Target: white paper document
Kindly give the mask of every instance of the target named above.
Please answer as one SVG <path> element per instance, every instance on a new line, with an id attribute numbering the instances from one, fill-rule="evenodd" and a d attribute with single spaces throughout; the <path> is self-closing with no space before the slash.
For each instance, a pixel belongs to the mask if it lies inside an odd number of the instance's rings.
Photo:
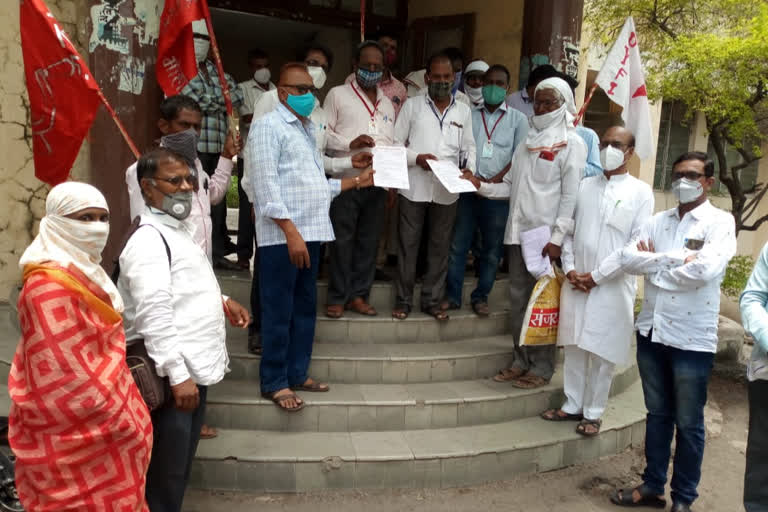
<path id="1" fill-rule="evenodd" d="M 398 189 L 409 189 L 409 184 L 406 148 L 401 146 L 375 146 L 372 150 L 373 157 L 374 181 L 375 186 Z"/>
<path id="2" fill-rule="evenodd" d="M 478 191 L 470 181 L 461 178 L 462 174 L 457 165 L 451 161 L 441 160 L 426 160 L 435 175 L 448 192 L 452 193 L 473 192 Z"/>
<path id="3" fill-rule="evenodd" d="M 550 242 L 551 236 L 551 232 L 549 226 L 541 226 L 541 227 L 526 231 L 520 233 L 521 250 L 526 267 L 531 275 L 533 275 L 537 280 L 546 275 L 554 277 L 554 271 L 549 256 L 542 256 L 543 248 Z"/>

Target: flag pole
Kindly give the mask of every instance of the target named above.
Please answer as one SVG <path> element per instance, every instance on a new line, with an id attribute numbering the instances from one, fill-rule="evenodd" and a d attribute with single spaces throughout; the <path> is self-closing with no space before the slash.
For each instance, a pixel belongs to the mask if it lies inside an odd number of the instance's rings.
<path id="1" fill-rule="evenodd" d="M 234 120 L 234 113 L 229 86 L 226 79 L 222 62 L 218 46 L 214 32 L 207 0 L 199 0 L 202 8 L 209 36 L 215 64 L 217 69 L 217 72 L 224 97 L 227 112 L 229 120 L 230 128 L 233 134 L 237 135 L 238 128 Z"/>
<path id="2" fill-rule="evenodd" d="M 127 132 L 126 128 L 120 120 L 116 112 L 106 98 L 100 88 L 98 88 L 98 96 L 117 126 L 128 146 L 137 160 L 139 159 L 141 155 L 132 139 Z"/>
<path id="3" fill-rule="evenodd" d="M 365 18 L 366 0 L 361 0 L 360 9 L 360 27 L 361 43 L 365 41 Z"/>
<path id="4" fill-rule="evenodd" d="M 576 118 L 574 122 L 574 126 L 577 126 L 580 122 L 584 115 L 588 106 L 592 99 L 593 95 L 595 91 L 598 86 L 597 82 L 595 82 L 590 89 L 589 93 Z"/>

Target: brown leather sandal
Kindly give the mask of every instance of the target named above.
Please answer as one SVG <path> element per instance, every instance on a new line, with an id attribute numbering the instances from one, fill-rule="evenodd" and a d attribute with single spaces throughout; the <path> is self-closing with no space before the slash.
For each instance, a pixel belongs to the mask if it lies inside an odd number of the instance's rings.
<path id="1" fill-rule="evenodd" d="M 510 382 L 515 387 L 522 389 L 535 389 L 546 385 L 550 382 L 539 376 L 530 374 L 526 374 Z"/>
<path id="2" fill-rule="evenodd" d="M 519 378 L 525 374 L 525 370 L 518 368 L 501 369 L 498 374 L 493 377 L 493 380 L 497 382 L 508 383 L 513 381 Z"/>
<path id="3" fill-rule="evenodd" d="M 369 304 L 362 298 L 358 297 L 346 304 L 345 309 L 350 310 L 359 314 L 367 316 L 376 316 L 377 312 L 375 308 Z"/>
<path id="4" fill-rule="evenodd" d="M 337 319 L 342 317 L 344 312 L 344 306 L 339 304 L 332 305 L 327 305 L 326 310 L 326 316 L 330 318 Z"/>
<path id="5" fill-rule="evenodd" d="M 296 386 L 292 386 L 291 389 L 295 391 L 316 392 L 328 392 L 330 389 L 329 384 L 319 383 L 310 378 L 308 378 L 302 385 Z"/>
<path id="6" fill-rule="evenodd" d="M 283 410 L 287 412 L 297 412 L 301 410 L 305 407 L 305 403 L 294 393 L 287 393 L 277 396 L 276 395 L 280 390 L 268 393 L 262 393 L 263 398 L 270 400 Z M 292 408 L 286 406 L 285 403 L 292 399 L 296 401 L 297 406 Z"/>

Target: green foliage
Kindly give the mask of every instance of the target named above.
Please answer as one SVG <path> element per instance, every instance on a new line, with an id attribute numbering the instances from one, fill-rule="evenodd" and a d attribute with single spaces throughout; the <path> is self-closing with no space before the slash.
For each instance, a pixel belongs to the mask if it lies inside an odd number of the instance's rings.
<path id="1" fill-rule="evenodd" d="M 238 180 L 238 176 L 232 176 L 230 181 L 230 185 L 226 195 L 226 203 L 228 208 L 239 208 Z"/>
<path id="2" fill-rule="evenodd" d="M 765 194 L 764 184 L 758 184 L 754 190 L 744 190 L 741 183 L 741 169 L 761 158 L 760 146 L 768 131 L 768 4 L 765 0 L 588 0 L 585 7 L 585 21 L 601 43 L 608 49 L 617 36 L 627 16 L 633 16 L 646 69 L 649 96 L 654 99 L 676 100 L 688 106 L 688 116 L 698 111 L 704 114 L 717 161 L 720 180 L 727 188 L 732 200 L 732 209 L 738 230 L 755 230 L 768 216 L 756 218 L 757 204 Z M 741 156 L 740 161 L 728 162 L 726 151 L 728 146 L 735 148 Z M 755 196 L 748 198 L 746 194 L 755 192 Z"/>
<path id="3" fill-rule="evenodd" d="M 733 299 L 737 299 L 745 288 L 754 266 L 754 261 L 750 256 L 742 255 L 737 255 L 732 258 L 727 267 L 725 276 L 720 290 L 728 297 Z"/>

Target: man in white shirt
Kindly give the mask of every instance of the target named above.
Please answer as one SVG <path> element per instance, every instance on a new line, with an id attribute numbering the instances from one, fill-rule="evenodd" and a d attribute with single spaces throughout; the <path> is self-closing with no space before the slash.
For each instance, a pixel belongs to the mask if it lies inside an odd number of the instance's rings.
<path id="1" fill-rule="evenodd" d="M 743 500 L 745 512 L 765 512 L 768 508 L 768 311 L 765 307 L 768 303 L 768 243 L 763 248 L 740 300 L 741 315 L 744 327 L 755 340 L 747 370 L 749 411 L 749 429 L 746 452 L 746 463 Z"/>
<path id="2" fill-rule="evenodd" d="M 190 229 L 192 238 L 202 249 L 212 262 L 212 235 L 211 206 L 221 203 L 225 198 L 229 185 L 233 164 L 233 158 L 239 150 L 239 145 L 230 135 L 225 143 L 215 171 L 209 176 L 204 171 L 197 153 L 197 145 L 202 119 L 201 107 L 193 98 L 183 95 L 176 95 L 164 99 L 160 106 L 159 113 L 158 128 L 161 133 L 160 145 L 182 155 L 192 171 L 198 177 L 190 215 L 184 221 Z M 143 213 L 146 206 L 145 200 L 137 178 L 137 164 L 133 163 L 126 171 L 125 177 L 129 198 L 130 216 L 132 220 Z"/>
<path id="3" fill-rule="evenodd" d="M 540 416 L 550 421 L 579 420 L 576 432 L 586 436 L 593 436 L 599 433 L 602 415 L 607 403 L 615 366 L 627 362 L 630 348 L 637 278 L 621 271 L 621 254 L 627 243 L 639 234 L 640 229 L 653 213 L 654 198 L 650 186 L 628 174 L 627 163 L 634 153 L 635 138 L 629 130 L 615 125 L 603 134 L 601 157 L 604 174 L 584 179 L 580 184 L 574 213 L 575 225 L 573 233 L 566 236 L 563 243 L 562 262 L 568 281 L 562 288 L 557 345 L 564 346 L 564 391 L 567 399 L 561 409 L 549 409 Z"/>
<path id="4" fill-rule="evenodd" d="M 196 177 L 183 157 L 165 148 L 160 148 L 141 156 L 137 166 L 138 179 L 147 205 L 141 217 L 142 226 L 130 237 L 119 258 L 120 273 L 117 285 L 125 304 L 124 317 L 127 342 L 143 339 L 149 356 L 154 361 L 158 375 L 169 379 L 174 405 L 157 409 L 152 414 L 154 440 L 146 487 L 147 502 L 152 512 L 180 512 L 184 494 L 205 414 L 207 387 L 221 381 L 228 370 L 228 356 L 225 341 L 225 315 L 237 327 L 246 328 L 250 319 L 247 310 L 231 299 L 223 297 L 207 255 L 193 239 L 188 225 L 182 221 L 190 214 Z"/>
<path id="5" fill-rule="evenodd" d="M 243 82 L 238 85 L 244 100 L 239 109 L 240 131 L 241 139 L 246 141 L 253 116 L 254 105 L 264 93 L 275 89 L 275 85 L 270 81 L 269 55 L 260 49 L 251 49 L 248 54 L 248 65 L 253 77 Z M 242 184 L 244 161 L 244 150 L 238 156 L 238 185 L 239 207 L 237 247 L 238 267 L 244 270 L 250 270 L 250 260 L 254 252 L 255 233 L 253 220 L 251 214 L 252 205 L 244 191 Z"/>
<path id="6" fill-rule="evenodd" d="M 462 76 L 464 57 L 462 52 L 458 48 L 452 47 L 448 47 L 438 52 L 450 58 L 454 76 L 453 80 L 452 93 L 456 100 L 470 106 L 471 103 L 468 97 L 460 88 L 462 84 Z M 403 81 L 407 88 L 407 93 L 409 98 L 415 96 L 428 94 L 427 85 L 428 85 L 427 78 L 428 70 L 426 68 L 410 72 Z"/>
<path id="7" fill-rule="evenodd" d="M 558 72 L 553 66 L 546 64 L 537 67 L 530 72 L 527 82 L 526 87 L 516 92 L 509 95 L 506 100 L 507 105 L 523 113 L 526 117 L 530 117 L 534 115 L 533 100 L 534 91 L 539 83 L 545 79 L 557 76 Z"/>
<path id="8" fill-rule="evenodd" d="M 643 305 L 637 320 L 637 358 L 647 410 L 645 447 L 646 463 L 642 484 L 635 488 L 614 491 L 610 501 L 623 506 L 635 506 L 639 503 L 662 507 L 673 436 L 677 437 L 671 484 L 672 512 L 687 512 L 696 498 L 705 443 L 704 408 L 707 398 L 707 386 L 718 341 L 717 335 L 721 284 L 729 261 L 736 251 L 735 223 L 731 214 L 716 208 L 707 200 L 707 193 L 714 182 L 714 164 L 704 152 L 690 152 L 680 156 L 674 163 L 672 189 L 680 203 L 677 208 L 657 213 L 643 226 L 637 240 L 626 247 L 622 255 L 622 269 L 627 272 L 646 276 Z"/>
<path id="9" fill-rule="evenodd" d="M 329 246 L 330 265 L 326 315 L 332 318 L 341 318 L 345 308 L 364 315 L 373 316 L 378 313 L 368 302 L 369 292 L 374 279 L 377 247 L 385 215 L 387 190 L 377 187 L 344 192 L 332 201 L 330 213 L 336 239 Z M 356 81 L 330 89 L 324 104 L 328 125 L 326 150 L 334 156 L 348 156 L 376 145 L 389 146 L 393 144 L 395 116 L 394 107 L 378 85 L 382 79 L 384 68 L 384 52 L 376 41 L 366 41 L 358 45 L 355 68 Z M 336 177 L 353 177 L 361 174 L 358 169 L 338 170 L 330 169 L 330 175 Z"/>
<path id="10" fill-rule="evenodd" d="M 554 262 L 560 258 L 563 239 L 572 230 L 575 201 L 587 154 L 586 146 L 573 127 L 576 110 L 571 89 L 566 82 L 558 78 L 551 78 L 540 82 L 535 91 L 534 110 L 525 142 L 518 147 L 512 157 L 511 168 L 501 183 L 481 183 L 476 177 L 467 175 L 483 196 L 494 199 L 508 199 L 510 206 L 504 240 L 509 247 L 508 252 L 511 326 L 515 345 L 511 367 L 500 372 L 493 380 L 507 382 L 519 388 L 532 389 L 546 385 L 554 373 L 555 345 L 533 346 L 519 346 L 523 319 L 536 279 L 527 269 L 521 246 L 521 233 L 544 226 L 549 228 L 551 235 L 542 252 Z"/>
<path id="11" fill-rule="evenodd" d="M 395 319 L 406 319 L 413 306 L 413 290 L 415 282 L 416 266 L 422 230 L 427 218 L 427 271 L 422 282 L 421 309 L 441 321 L 448 320 L 448 314 L 441 308 L 440 301 L 444 293 L 453 226 L 455 218 L 458 194 L 449 193 L 432 173 L 427 160 L 448 160 L 471 173 L 476 164 L 476 151 L 472 128 L 471 111 L 467 105 L 457 101 L 452 93 L 454 75 L 450 57 L 444 54 L 438 54 L 431 57 L 428 63 L 427 84 L 428 94 L 409 98 L 399 115 L 395 127 L 395 145 L 406 145 L 410 188 L 399 192 L 399 232 L 398 271 L 396 281 L 396 304 L 392 314 Z"/>

